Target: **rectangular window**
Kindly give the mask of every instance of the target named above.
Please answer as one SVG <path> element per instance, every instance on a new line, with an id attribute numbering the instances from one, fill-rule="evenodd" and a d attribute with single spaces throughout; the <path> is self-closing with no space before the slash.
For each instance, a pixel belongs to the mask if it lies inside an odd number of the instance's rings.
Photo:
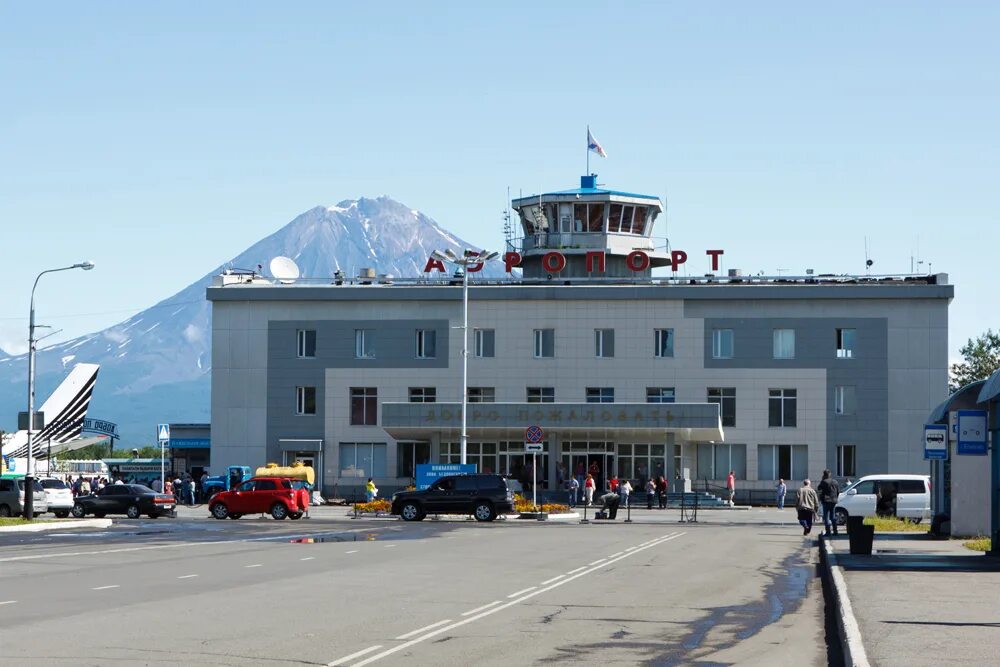
<path id="1" fill-rule="evenodd" d="M 339 442 L 340 464 L 340 473 L 342 477 L 352 477 L 360 479 L 362 482 L 369 477 L 378 478 L 387 476 L 386 465 L 386 443 L 367 443 Z"/>
<path id="2" fill-rule="evenodd" d="M 737 479 L 746 479 L 746 444 L 723 444 L 699 443 L 697 447 L 696 459 L 697 467 L 696 478 L 706 480 L 724 480 L 732 470 Z"/>
<path id="3" fill-rule="evenodd" d="M 856 445 L 837 445 L 837 475 L 844 477 L 852 477 L 856 475 Z"/>
<path id="4" fill-rule="evenodd" d="M 804 445 L 758 445 L 758 480 L 802 480 L 808 477 L 808 447 Z"/>
<path id="5" fill-rule="evenodd" d="M 308 386 L 296 386 L 296 415 L 316 415 L 316 387 Z"/>
<path id="6" fill-rule="evenodd" d="M 314 358 L 316 355 L 316 330 L 297 330 L 297 358 Z"/>
<path id="7" fill-rule="evenodd" d="M 436 357 L 436 331 L 431 329 L 418 329 L 416 332 L 416 357 L 420 359 L 431 359 Z"/>
<path id="8" fill-rule="evenodd" d="M 595 355 L 599 358 L 609 358 L 614 357 L 614 329 L 595 329 Z"/>
<path id="9" fill-rule="evenodd" d="M 495 329 L 474 329 L 474 356 L 478 358 L 491 358 L 495 357 Z"/>
<path id="10" fill-rule="evenodd" d="M 554 387 L 527 387 L 527 403 L 554 403 Z"/>
<path id="11" fill-rule="evenodd" d="M 352 387 L 350 390 L 350 423 L 353 425 L 369 425 L 373 426 L 377 424 L 377 388 L 373 387 Z"/>
<path id="12" fill-rule="evenodd" d="M 797 389 L 770 389 L 768 407 L 769 427 L 797 427 Z"/>
<path id="13" fill-rule="evenodd" d="M 359 359 L 371 359 L 375 358 L 374 341 L 373 331 L 366 329 L 355 329 L 355 357 Z"/>
<path id="14" fill-rule="evenodd" d="M 726 359 L 733 358 L 734 354 L 734 334 L 732 329 L 714 329 L 712 332 L 712 357 L 716 359 Z"/>
<path id="15" fill-rule="evenodd" d="M 675 403 L 675 389 L 672 387 L 647 387 L 646 392 L 646 403 Z"/>
<path id="16" fill-rule="evenodd" d="M 533 329 L 534 351 L 534 358 L 547 358 L 554 357 L 554 329 Z"/>
<path id="17" fill-rule="evenodd" d="M 773 358 L 778 359 L 793 359 L 795 356 L 795 329 L 775 329 L 773 332 Z"/>
<path id="18" fill-rule="evenodd" d="M 836 357 L 840 359 L 848 359 L 854 357 L 856 345 L 856 329 L 836 329 Z"/>
<path id="19" fill-rule="evenodd" d="M 397 443 L 397 470 L 396 477 L 415 479 L 415 466 L 430 463 L 430 454 L 431 450 L 429 442 L 408 442 L 402 441 Z"/>
<path id="20" fill-rule="evenodd" d="M 414 403 L 432 403 L 436 402 L 436 387 L 409 387 L 409 402 Z"/>
<path id="21" fill-rule="evenodd" d="M 712 403 L 716 403 L 720 405 L 721 418 L 723 427 L 734 427 L 736 424 L 736 419 L 735 388 L 708 388 L 707 393 L 707 402 Z"/>
<path id="22" fill-rule="evenodd" d="M 491 403 L 495 402 L 495 387 L 468 387 L 468 403 Z"/>
<path id="23" fill-rule="evenodd" d="M 614 387 L 601 387 L 597 388 L 593 387 L 588 387 L 586 390 L 586 403 L 614 403 Z"/>
<path id="24" fill-rule="evenodd" d="M 834 411 L 836 415 L 851 415 L 855 414 L 856 406 L 855 386 L 846 385 L 844 386 L 836 386 L 834 393 Z"/>
<path id="25" fill-rule="evenodd" d="M 666 358 L 674 356 L 674 329 L 654 329 L 654 356 L 658 358 Z"/>

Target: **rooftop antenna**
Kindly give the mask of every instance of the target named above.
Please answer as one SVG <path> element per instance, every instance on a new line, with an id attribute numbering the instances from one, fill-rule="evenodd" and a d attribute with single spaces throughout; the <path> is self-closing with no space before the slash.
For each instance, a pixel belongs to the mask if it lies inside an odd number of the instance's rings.
<path id="1" fill-rule="evenodd" d="M 294 260 L 284 256 L 276 256 L 270 262 L 269 267 L 272 277 L 284 284 L 290 284 L 295 282 L 300 276 L 300 270 Z"/>
<path id="2" fill-rule="evenodd" d="M 513 231 L 511 223 L 510 204 L 510 188 L 508 185 L 507 190 L 507 196 L 503 213 L 503 218 L 504 222 L 503 227 L 506 246 L 508 251 L 513 251 Z"/>
<path id="3" fill-rule="evenodd" d="M 865 266 L 866 276 L 870 274 L 870 269 L 874 262 L 870 257 L 870 250 L 869 239 L 866 235 L 864 238 L 865 246 Z"/>

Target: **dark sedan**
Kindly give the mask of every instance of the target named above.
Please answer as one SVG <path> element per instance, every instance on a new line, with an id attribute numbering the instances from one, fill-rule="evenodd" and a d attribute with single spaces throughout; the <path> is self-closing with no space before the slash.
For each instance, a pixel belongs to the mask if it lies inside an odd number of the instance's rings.
<path id="1" fill-rule="evenodd" d="M 175 516 L 175 498 L 171 495 L 161 494 L 146 486 L 135 484 L 117 484 L 107 486 L 92 494 L 77 497 L 71 512 L 74 517 L 82 518 L 88 514 L 101 518 L 109 514 L 124 514 L 134 519 L 144 514 L 153 519 L 163 516 Z"/>

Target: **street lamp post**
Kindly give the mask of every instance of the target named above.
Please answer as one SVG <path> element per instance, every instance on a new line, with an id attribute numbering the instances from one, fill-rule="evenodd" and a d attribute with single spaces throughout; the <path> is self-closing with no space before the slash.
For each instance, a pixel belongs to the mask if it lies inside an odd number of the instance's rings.
<path id="1" fill-rule="evenodd" d="M 467 427 L 468 358 L 468 275 L 470 266 L 480 266 L 498 257 L 498 252 L 482 250 L 478 252 L 467 248 L 461 257 L 457 256 L 453 251 L 447 249 L 443 251 L 434 250 L 431 255 L 434 259 L 461 267 L 463 275 L 463 323 L 461 327 L 463 340 L 462 353 L 462 399 L 460 449 L 460 463 L 464 465 L 467 461 L 467 444 L 468 440 Z"/>
<path id="2" fill-rule="evenodd" d="M 23 518 L 31 521 L 34 517 L 33 499 L 34 495 L 34 480 L 32 443 L 32 436 L 34 425 L 34 390 L 35 368 L 34 360 L 36 350 L 35 327 L 35 315 L 34 294 L 40 279 L 44 274 L 80 268 L 84 270 L 92 270 L 94 266 L 93 262 L 86 261 L 69 266 L 45 270 L 37 275 L 31 292 L 29 322 L 28 381 L 28 419 L 27 442 L 27 463 L 23 509 Z"/>

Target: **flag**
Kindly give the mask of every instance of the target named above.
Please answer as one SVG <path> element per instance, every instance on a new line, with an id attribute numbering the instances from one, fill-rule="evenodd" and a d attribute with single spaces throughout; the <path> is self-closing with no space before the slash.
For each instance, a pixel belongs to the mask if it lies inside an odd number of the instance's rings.
<path id="1" fill-rule="evenodd" d="M 595 152 L 601 156 L 606 158 L 607 156 L 604 150 L 597 140 L 593 136 L 588 127 L 588 132 L 587 130 L 588 138 L 588 150 Z"/>

